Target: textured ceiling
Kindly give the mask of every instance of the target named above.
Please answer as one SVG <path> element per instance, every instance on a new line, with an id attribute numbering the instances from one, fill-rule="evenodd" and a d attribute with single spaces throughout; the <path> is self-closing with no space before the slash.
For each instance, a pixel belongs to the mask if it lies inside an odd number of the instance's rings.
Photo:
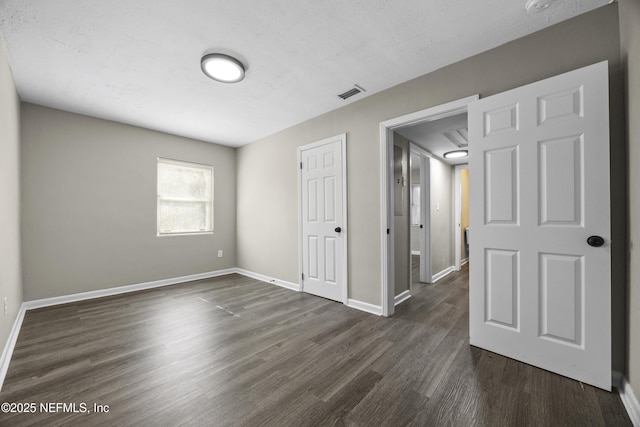
<path id="1" fill-rule="evenodd" d="M 1 31 L 21 100 L 231 146 L 242 145 L 449 64 L 609 3 L 609 0 L 559 0 L 545 12 L 528 15 L 524 8 L 525 0 L 402 0 L 334 0 L 312 1 L 288 0 L 191 0 L 183 2 L 160 0 L 1 0 L 0 5 Z M 248 67 L 245 81 L 226 85 L 207 79 L 200 70 L 200 57 L 214 51 L 233 54 Z M 336 96 L 358 84 L 367 91 L 344 101 Z"/>
<path id="2" fill-rule="evenodd" d="M 462 149 L 468 149 L 467 145 L 457 145 L 452 141 L 456 141 L 458 144 L 469 143 L 464 139 L 467 135 L 468 126 L 467 113 L 463 113 L 458 115 L 407 127 L 396 130 L 396 132 L 415 144 L 424 149 L 446 163 L 453 165 L 464 164 L 468 163 L 468 157 L 449 159 L 444 159 L 444 153 L 451 151 Z"/>

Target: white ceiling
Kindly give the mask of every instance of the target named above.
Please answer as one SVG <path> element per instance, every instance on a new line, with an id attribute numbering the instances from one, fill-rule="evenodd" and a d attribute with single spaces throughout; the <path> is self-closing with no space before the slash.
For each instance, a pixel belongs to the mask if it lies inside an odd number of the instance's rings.
<path id="1" fill-rule="evenodd" d="M 462 149 L 468 149 L 468 146 L 461 146 L 454 143 L 453 141 L 460 143 L 469 143 L 463 139 L 466 135 L 468 129 L 467 112 L 457 115 L 433 121 L 407 127 L 395 131 L 415 144 L 421 147 L 441 160 L 452 165 L 464 164 L 468 163 L 468 157 L 448 159 L 444 159 L 444 153 L 451 151 Z"/>
<path id="2" fill-rule="evenodd" d="M 559 0 L 545 12 L 530 15 L 524 10 L 525 0 L 401 0 L 334 0 L 312 1 L 288 0 L 192 0 L 184 2 L 161 0 L 1 0 L 0 5 L 1 32 L 21 100 L 231 146 L 243 145 L 390 87 L 611 2 L 608 0 Z M 248 67 L 245 81 L 226 85 L 207 79 L 200 70 L 200 57 L 215 51 L 233 54 Z M 357 83 L 367 91 L 343 102 L 336 95 L 352 88 Z"/>

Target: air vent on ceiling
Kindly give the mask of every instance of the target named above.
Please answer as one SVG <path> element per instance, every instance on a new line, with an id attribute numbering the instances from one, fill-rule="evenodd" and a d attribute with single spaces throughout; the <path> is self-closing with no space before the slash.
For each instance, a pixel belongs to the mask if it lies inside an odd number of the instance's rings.
<path id="1" fill-rule="evenodd" d="M 344 100 L 360 93 L 366 91 L 366 90 L 361 87 L 357 85 L 353 85 L 355 87 L 343 93 L 337 96 Z"/>
<path id="2" fill-rule="evenodd" d="M 462 129 L 457 129 L 444 132 L 444 136 L 453 144 L 460 148 L 468 146 L 468 132 L 466 128 L 460 128 Z"/>

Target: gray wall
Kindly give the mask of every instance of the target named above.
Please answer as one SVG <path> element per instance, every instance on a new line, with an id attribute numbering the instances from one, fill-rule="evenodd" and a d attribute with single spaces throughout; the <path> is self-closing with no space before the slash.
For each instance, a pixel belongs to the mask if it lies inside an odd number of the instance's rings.
<path id="1" fill-rule="evenodd" d="M 618 5 L 614 3 L 381 92 L 315 118 L 238 149 L 238 267 L 273 277 L 298 283 L 297 200 L 296 147 L 342 133 L 347 132 L 349 272 L 349 297 L 376 305 L 381 305 L 381 276 L 380 169 L 379 126 L 382 121 L 478 93 L 484 97 L 604 60 L 609 60 L 611 84 L 611 113 L 612 181 L 613 237 L 619 244 L 613 247 L 613 294 L 614 368 L 624 370 L 624 358 L 626 270 L 626 166 L 622 92 Z"/>
<path id="2" fill-rule="evenodd" d="M 23 102 L 21 111 L 22 221 L 24 292 L 26 301 L 219 270 L 236 266 L 236 246 L 235 149 L 30 104 Z M 156 166 L 157 156 L 214 165 L 214 235 L 205 235 L 156 237 Z M 218 249 L 225 251 L 223 258 L 217 258 Z"/>
<path id="3" fill-rule="evenodd" d="M 0 38 L 0 215 L 0 228 L 1 232 L 0 245 L 0 349 L 4 348 L 23 300 L 21 276 L 20 224 L 19 139 L 19 101 L 12 76 L 5 53 L 4 43 Z M 4 313 L 3 299 L 7 297 L 8 311 Z"/>
<path id="4" fill-rule="evenodd" d="M 431 157 L 430 162 L 430 178 L 431 250 L 432 258 L 431 263 L 432 269 L 431 274 L 436 275 L 454 264 L 453 206 L 453 185 L 452 181 L 453 175 L 453 170 L 452 166 L 437 159 Z"/>
<path id="5" fill-rule="evenodd" d="M 628 191 L 629 197 L 629 231 L 630 241 L 629 284 L 627 304 L 628 315 L 627 322 L 627 376 L 636 395 L 640 400 L 640 165 L 640 3 L 636 0 L 619 0 L 620 14 L 621 49 L 626 88 L 626 128 L 628 145 L 629 185 Z"/>
<path id="6" fill-rule="evenodd" d="M 430 193 L 431 271 L 432 275 L 436 275 L 454 264 L 453 221 L 453 167 L 435 158 L 430 158 L 429 177 Z M 412 225 L 410 232 L 411 243 L 410 247 L 412 251 L 420 251 L 420 228 Z M 419 182 L 419 169 L 414 169 L 413 182 Z M 397 267 L 397 253 L 396 255 L 396 269 Z M 396 234 L 398 226 L 396 222 Z"/>

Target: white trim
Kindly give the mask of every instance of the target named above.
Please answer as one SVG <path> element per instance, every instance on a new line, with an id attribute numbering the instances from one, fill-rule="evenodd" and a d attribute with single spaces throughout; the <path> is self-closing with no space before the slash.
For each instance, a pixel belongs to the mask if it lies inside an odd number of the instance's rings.
<path id="1" fill-rule="evenodd" d="M 215 233 L 212 231 L 201 231 L 203 232 L 197 231 L 199 232 L 187 232 L 165 233 L 156 233 L 157 238 L 158 237 L 163 237 L 186 236 L 210 235 L 212 235 Z"/>
<path id="2" fill-rule="evenodd" d="M 435 157 L 432 153 L 418 145 L 412 141 L 410 141 L 410 148 L 413 153 L 418 155 L 422 157 L 425 157 L 430 159 L 435 158 Z"/>
<path id="3" fill-rule="evenodd" d="M 421 254 L 421 252 L 419 251 L 411 251 L 411 255 L 415 255 L 420 256 Z"/>
<path id="4" fill-rule="evenodd" d="M 301 287 L 297 284 L 278 279 L 274 279 L 263 275 L 238 268 L 227 269 L 208 272 L 148 282 L 79 293 L 24 302 L 21 306 L 0 358 L 0 391 L 3 385 L 22 324 L 27 310 L 47 307 L 69 303 L 116 295 L 188 282 L 231 274 L 238 274 L 289 289 L 299 291 Z M 353 300 L 347 306 L 378 315 L 382 312 L 379 307 L 366 303 Z"/>
<path id="5" fill-rule="evenodd" d="M 394 297 L 394 305 L 396 305 L 396 306 L 410 298 L 412 296 L 410 291 L 409 290 L 405 290 L 405 291 L 398 295 Z"/>
<path id="6" fill-rule="evenodd" d="M 431 277 L 432 273 L 433 247 L 432 242 L 431 189 L 431 158 L 421 154 L 420 178 L 421 188 L 421 220 L 423 227 L 420 234 L 420 247 L 422 256 L 420 260 L 420 264 L 419 277 L 421 282 L 428 282 Z"/>
<path id="7" fill-rule="evenodd" d="M 383 122 L 380 125 L 380 221 L 381 227 L 380 231 L 381 253 L 381 307 L 383 316 L 391 316 L 394 312 L 393 296 L 394 280 L 394 228 L 392 224 L 390 213 L 393 205 L 393 192 L 391 187 L 393 180 L 391 176 L 394 167 L 389 163 L 393 160 L 393 156 L 389 153 L 393 144 L 393 133 L 391 127 Z"/>
<path id="8" fill-rule="evenodd" d="M 214 166 L 206 164 L 170 159 L 161 157 L 157 157 L 156 168 L 156 188 L 158 191 L 156 201 L 156 232 L 157 237 L 174 236 L 201 235 L 211 234 L 215 231 L 214 226 L 214 204 L 215 198 L 214 189 L 215 183 Z M 169 230 L 160 231 L 160 212 L 162 202 L 166 200 L 178 200 L 160 195 L 159 188 L 160 179 L 159 178 L 161 164 L 178 167 L 203 170 L 210 173 L 210 191 L 207 198 L 199 199 L 187 198 L 186 201 L 205 203 L 206 215 L 209 222 L 206 230 L 179 231 Z"/>
<path id="9" fill-rule="evenodd" d="M 342 171 L 343 189 L 342 193 L 343 223 L 342 227 L 343 229 L 341 235 L 342 235 L 343 263 L 341 274 L 344 282 L 343 291 L 343 303 L 348 302 L 348 231 L 349 233 L 348 224 L 348 214 L 347 210 L 348 206 L 348 188 L 347 147 L 346 149 L 347 141 L 347 133 L 340 134 L 341 139 Z"/>
<path id="10" fill-rule="evenodd" d="M 0 391 L 1 391 L 9 366 L 22 324 L 26 311 L 24 302 L 21 306 L 14 323 L 0 358 Z"/>
<path id="11" fill-rule="evenodd" d="M 393 242 L 394 232 L 390 214 L 393 204 L 393 193 L 391 189 L 391 181 L 390 175 L 392 171 L 391 162 L 390 147 L 393 143 L 393 130 L 403 127 L 437 120 L 467 111 L 469 104 L 480 99 L 478 94 L 384 121 L 380 123 L 380 221 L 381 227 L 380 231 L 381 253 L 381 287 L 382 315 L 391 316 L 394 311 L 394 297 L 393 293 L 394 279 L 394 267 L 392 254 L 394 249 Z"/>
<path id="12" fill-rule="evenodd" d="M 23 304 L 26 310 L 46 307 L 86 300 L 121 294 L 160 287 L 226 275 L 236 273 L 235 267 L 230 269 L 220 270 L 202 273 L 167 279 L 109 288 L 79 293 L 61 296 L 28 301 Z"/>
<path id="13" fill-rule="evenodd" d="M 468 258 L 464 258 L 461 262 L 461 267 L 468 263 L 469 262 L 469 258 L 467 257 Z"/>
<path id="14" fill-rule="evenodd" d="M 348 203 L 347 193 L 348 189 L 347 162 L 347 153 L 346 149 L 347 141 L 347 134 L 343 133 L 335 136 L 300 146 L 297 149 L 297 164 L 301 165 L 303 151 L 338 141 L 340 142 L 342 161 L 342 220 L 340 237 L 342 253 L 342 263 L 339 273 L 342 284 L 342 303 L 347 305 L 348 299 L 348 215 L 347 211 Z M 304 284 L 302 277 L 304 273 L 303 268 L 304 263 L 303 258 L 303 221 L 302 214 L 303 210 L 302 203 L 302 174 L 300 166 L 297 167 L 298 175 L 297 181 L 298 187 L 298 232 L 299 248 L 298 252 L 299 274 L 300 281 L 297 290 L 304 291 Z"/>
<path id="15" fill-rule="evenodd" d="M 270 277 L 257 273 L 236 267 L 235 272 L 245 276 L 251 278 L 292 290 L 297 291 L 301 291 L 300 285 L 298 284 Z"/>
<path id="16" fill-rule="evenodd" d="M 439 280 L 453 272 L 456 271 L 455 266 L 450 266 L 432 276 L 432 283 L 434 283 Z"/>
<path id="17" fill-rule="evenodd" d="M 612 375 L 612 382 L 614 387 L 618 389 L 618 392 L 630 418 L 634 427 L 640 427 L 640 404 L 630 384 L 626 378 L 622 373 L 613 370 Z"/>
<path id="18" fill-rule="evenodd" d="M 461 171 L 468 168 L 468 163 L 454 166 L 454 186 L 453 190 L 454 196 L 454 216 L 453 220 L 454 244 L 454 266 L 458 272 L 463 264 L 461 258 L 462 246 L 462 233 L 461 222 L 462 206 L 461 177 Z"/>
<path id="19" fill-rule="evenodd" d="M 294 283 L 272 278 L 261 274 L 238 268 L 235 270 L 239 274 L 258 280 L 286 288 L 291 290 L 302 291 L 299 285 Z M 352 299 L 348 299 L 345 305 L 348 307 L 362 311 L 380 316 L 382 313 L 381 307 L 376 305 Z"/>
<path id="20" fill-rule="evenodd" d="M 358 310 L 377 315 L 379 316 L 382 315 L 382 307 L 353 299 L 348 299 L 347 306 L 351 308 L 358 309 Z"/>

